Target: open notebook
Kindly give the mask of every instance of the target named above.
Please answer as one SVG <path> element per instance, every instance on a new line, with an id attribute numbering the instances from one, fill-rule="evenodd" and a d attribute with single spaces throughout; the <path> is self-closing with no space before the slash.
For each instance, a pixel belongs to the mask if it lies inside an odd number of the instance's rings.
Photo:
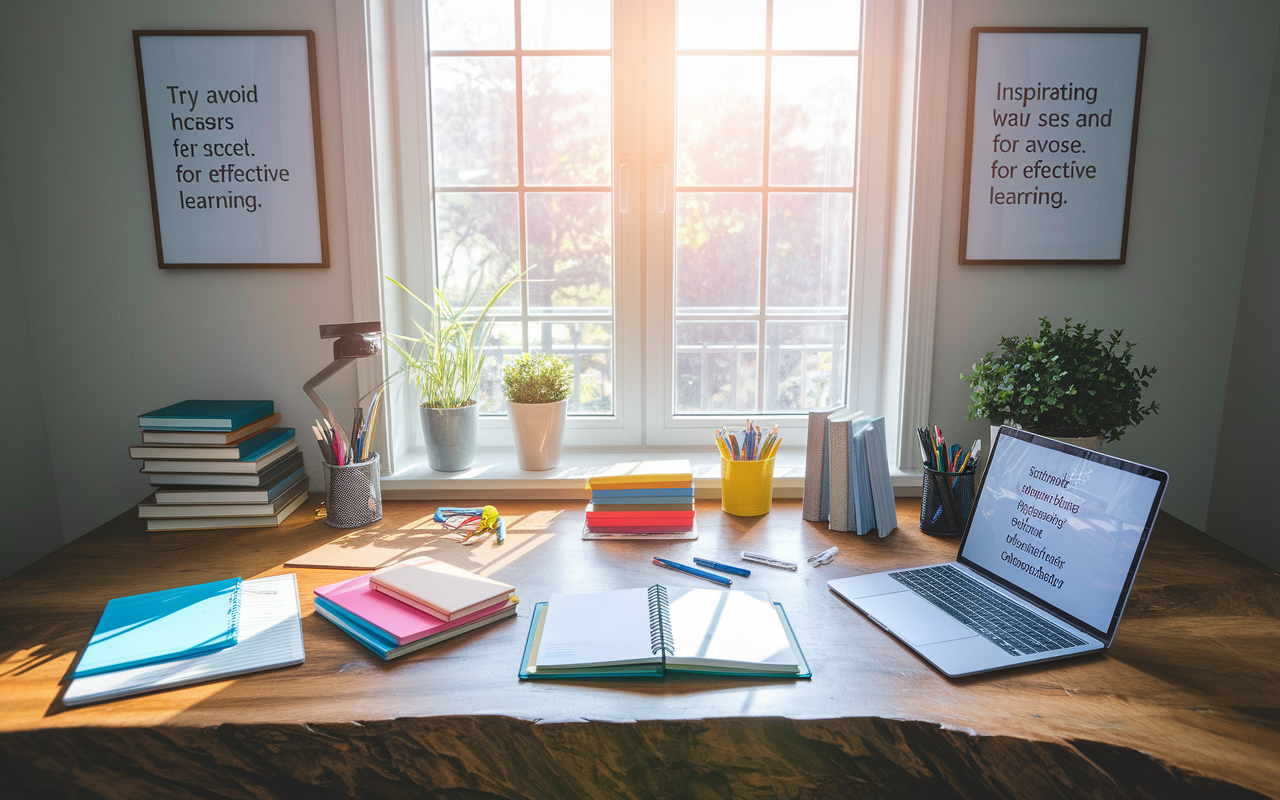
<path id="1" fill-rule="evenodd" d="M 95 702 L 302 663 L 304 658 L 296 577 L 290 574 L 247 580 L 241 583 L 238 642 L 215 652 L 76 678 L 69 685 L 63 698 L 64 705 L 73 706 Z"/>
<path id="2" fill-rule="evenodd" d="M 654 587 L 571 595 L 553 595 L 548 602 L 536 604 L 520 673 L 520 678 L 659 676 L 668 671 L 776 677 L 812 677 L 781 604 L 772 603 L 766 592 Z"/>

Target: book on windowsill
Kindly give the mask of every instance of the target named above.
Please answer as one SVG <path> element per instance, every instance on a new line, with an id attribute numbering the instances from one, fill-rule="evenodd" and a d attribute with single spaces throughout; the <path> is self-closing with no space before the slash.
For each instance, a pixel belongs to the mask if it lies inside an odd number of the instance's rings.
<path id="1" fill-rule="evenodd" d="M 148 519 L 146 529 L 150 531 L 173 531 L 263 527 L 274 527 L 280 525 L 288 516 L 305 502 L 309 497 L 305 484 L 299 484 L 295 495 L 280 511 L 272 515 L 254 516 L 211 516 L 187 518 L 158 518 Z"/>
<path id="2" fill-rule="evenodd" d="M 787 678 L 812 677 L 781 604 L 773 603 L 766 592 L 676 588 L 657 584 L 649 587 L 596 593 L 552 595 L 548 602 L 536 604 L 519 673 L 520 678 L 658 677 L 667 672 L 690 672 L 723 675 Z"/>
<path id="3" fill-rule="evenodd" d="M 174 430 L 142 430 L 142 444 L 152 445 L 157 444 L 223 446 L 237 443 L 251 436 L 274 426 L 281 421 L 282 415 L 277 412 L 232 431 L 195 431 L 178 429 Z"/>
<path id="4" fill-rule="evenodd" d="M 139 428 L 150 430 L 219 431 L 230 432 L 245 427 L 274 413 L 273 401 L 197 400 L 186 400 L 139 416 Z"/>
<path id="5" fill-rule="evenodd" d="M 284 458 L 254 473 L 241 474 L 200 472 L 178 473 L 150 473 L 150 485 L 158 487 L 182 486 L 187 487 L 267 487 L 286 475 L 303 466 L 303 457 L 300 451 L 295 451 Z"/>

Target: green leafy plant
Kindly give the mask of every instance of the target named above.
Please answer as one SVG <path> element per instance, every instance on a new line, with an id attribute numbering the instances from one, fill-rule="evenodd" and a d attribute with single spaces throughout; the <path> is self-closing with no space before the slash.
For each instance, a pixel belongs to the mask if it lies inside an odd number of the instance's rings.
<path id="1" fill-rule="evenodd" d="M 569 397 L 572 391 L 573 369 L 568 359 L 546 353 L 526 353 L 521 354 L 506 364 L 503 373 L 503 383 L 505 395 L 511 402 L 525 404 L 539 404 L 559 402 Z"/>
<path id="2" fill-rule="evenodd" d="M 435 302 L 429 303 L 392 278 L 386 278 L 423 306 L 428 312 L 427 325 L 414 320 L 419 335 L 386 334 L 386 341 L 404 360 L 406 364 L 390 377 L 407 372 L 420 393 L 420 406 L 432 408 L 456 408 L 469 405 L 474 402 L 485 358 L 482 348 L 489 338 L 493 322 L 487 319 L 489 312 L 505 293 L 523 277 L 517 276 L 496 289 L 483 308 L 477 312 L 472 308 L 473 294 L 459 308 L 454 308 L 439 289 L 435 288 Z"/>
<path id="3" fill-rule="evenodd" d="M 1122 331 L 1117 329 L 1104 341 L 1102 329 L 1087 330 L 1084 324 L 1071 325 L 1071 318 L 1065 319 L 1062 328 L 1055 329 L 1047 318 L 1042 318 L 1038 336 L 1000 338 L 1001 353 L 988 352 L 964 378 L 972 387 L 968 419 L 988 418 L 993 424 L 1010 424 L 1053 437 L 1084 437 L 1102 434 L 1107 441 L 1117 441 L 1130 426 L 1157 412 L 1158 404 L 1141 405 L 1142 393 L 1157 370 L 1148 367 L 1132 368 L 1132 343 L 1126 341 L 1120 350 Z"/>

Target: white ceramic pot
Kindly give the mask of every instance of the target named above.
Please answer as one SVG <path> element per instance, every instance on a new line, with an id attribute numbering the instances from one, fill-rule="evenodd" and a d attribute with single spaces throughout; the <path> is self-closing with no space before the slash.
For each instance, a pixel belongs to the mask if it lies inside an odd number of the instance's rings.
<path id="1" fill-rule="evenodd" d="M 552 469 L 559 466 L 561 459 L 568 399 L 553 403 L 523 404 L 506 400 L 506 406 L 513 430 L 518 468 L 523 470 L 540 471 Z"/>

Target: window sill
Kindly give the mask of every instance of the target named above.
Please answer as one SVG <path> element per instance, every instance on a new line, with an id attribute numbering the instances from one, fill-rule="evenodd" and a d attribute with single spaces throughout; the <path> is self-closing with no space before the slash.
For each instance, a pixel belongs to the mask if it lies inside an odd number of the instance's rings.
<path id="1" fill-rule="evenodd" d="M 588 499 L 586 480 L 620 461 L 688 459 L 693 469 L 696 499 L 716 499 L 720 498 L 720 463 L 718 455 L 704 450 L 566 450 L 559 468 L 545 471 L 524 471 L 516 466 L 514 455 L 509 448 L 481 448 L 473 468 L 455 473 L 433 471 L 428 465 L 425 449 L 412 449 L 400 459 L 401 467 L 394 473 L 380 478 L 385 499 L 422 499 L 456 501 L 476 501 L 493 499 Z M 783 447 L 776 456 L 773 490 L 774 499 L 803 497 L 805 449 Z M 894 470 L 892 474 L 895 496 L 920 496 L 922 476 Z"/>

